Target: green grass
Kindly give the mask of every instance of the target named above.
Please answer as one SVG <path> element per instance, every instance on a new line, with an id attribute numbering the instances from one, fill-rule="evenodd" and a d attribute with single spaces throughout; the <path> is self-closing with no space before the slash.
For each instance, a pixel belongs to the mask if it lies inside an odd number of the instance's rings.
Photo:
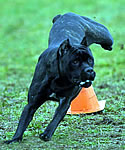
<path id="1" fill-rule="evenodd" d="M 107 150 L 111 149 L 121 150 L 125 149 L 125 74 L 125 50 L 124 46 L 125 42 L 125 30 L 124 26 L 125 10 L 124 12 L 125 0 L 118 0 L 120 1 L 112 0 L 99 1 L 77 0 L 78 1 L 63 0 L 59 1 L 55 0 L 14 0 L 16 1 L 8 0 L 0 0 L 1 9 L 0 10 L 0 135 L 0 149 L 4 150 L 29 149 L 64 149 Z M 54 102 L 47 102 L 38 110 L 24 135 L 24 139 L 21 144 L 15 143 L 10 145 L 6 145 L 2 143 L 5 139 L 10 139 L 13 135 L 16 129 L 20 115 L 26 102 L 28 89 L 31 82 L 37 60 L 42 51 L 46 49 L 48 44 L 48 37 L 50 29 L 52 25 L 51 21 L 54 16 L 58 14 L 62 14 L 68 12 L 74 12 L 84 16 L 87 16 L 105 25 L 110 31 L 114 39 L 113 52 L 104 51 L 100 46 L 96 45 L 91 46 L 95 60 L 95 68 L 97 75 L 93 86 L 95 90 L 98 100 L 106 99 L 106 105 L 105 109 L 102 113 L 94 115 L 66 115 L 66 116 L 57 129 L 51 141 L 47 142 L 41 141 L 38 137 L 40 133 L 44 131 L 45 128 L 52 118 L 52 116 L 58 104 Z"/>

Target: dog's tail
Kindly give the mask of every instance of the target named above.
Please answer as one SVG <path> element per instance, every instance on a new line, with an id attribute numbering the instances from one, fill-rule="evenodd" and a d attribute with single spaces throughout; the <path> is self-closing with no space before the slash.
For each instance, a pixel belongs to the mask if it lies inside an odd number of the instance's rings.
<path id="1" fill-rule="evenodd" d="M 82 23 L 83 27 L 84 25 L 85 31 L 85 37 L 84 37 L 82 42 L 80 43 L 83 43 L 83 46 L 85 42 L 85 38 L 87 42 L 86 41 L 86 46 L 88 46 L 94 43 L 102 45 L 101 46 L 101 47 L 107 50 L 112 50 L 113 40 L 113 39 L 110 33 L 107 28 L 103 25 L 92 20 L 86 17 L 82 16 L 81 16 L 83 20 Z"/>
<path id="2" fill-rule="evenodd" d="M 52 23 L 53 21 L 53 25 L 61 16 L 60 13 L 59 15 L 57 15 L 53 18 Z"/>

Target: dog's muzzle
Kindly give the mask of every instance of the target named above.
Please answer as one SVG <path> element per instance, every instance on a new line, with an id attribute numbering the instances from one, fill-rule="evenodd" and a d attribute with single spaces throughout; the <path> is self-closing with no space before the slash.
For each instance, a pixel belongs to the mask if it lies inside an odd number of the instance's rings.
<path id="1" fill-rule="evenodd" d="M 85 81 L 80 81 L 82 82 L 78 81 L 74 81 L 74 84 L 80 87 L 84 87 L 87 88 L 92 85 L 92 80 L 87 80 Z"/>
<path id="2" fill-rule="evenodd" d="M 92 84 L 92 81 L 88 80 L 84 81 L 86 82 L 79 82 L 81 83 L 78 85 L 83 86 L 86 84 L 91 82 Z"/>
<path id="3" fill-rule="evenodd" d="M 88 87 L 92 85 L 92 81 L 91 80 L 87 80 L 83 82 L 80 82 L 79 86 L 82 87 L 88 88 Z"/>
<path id="4" fill-rule="evenodd" d="M 84 87 L 87 88 L 92 85 L 92 81 L 94 81 L 96 74 L 94 70 L 92 69 L 94 68 L 89 67 L 88 68 L 87 67 L 83 73 L 82 71 L 81 77 L 82 75 L 82 80 L 79 84 L 80 87 Z M 86 79 L 86 80 L 85 81 L 85 79 Z"/>

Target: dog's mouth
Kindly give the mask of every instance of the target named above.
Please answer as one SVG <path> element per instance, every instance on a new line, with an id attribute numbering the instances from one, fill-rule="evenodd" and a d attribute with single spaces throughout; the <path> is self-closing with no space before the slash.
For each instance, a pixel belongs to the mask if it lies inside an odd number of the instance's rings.
<path id="1" fill-rule="evenodd" d="M 82 87 L 88 88 L 88 87 L 92 85 L 92 81 L 90 80 L 85 80 L 87 81 L 82 82 L 84 81 L 80 82 L 79 86 Z"/>
<path id="2" fill-rule="evenodd" d="M 81 81 L 75 81 L 74 83 L 80 86 L 81 87 L 83 87 L 87 88 L 92 85 L 92 80 L 87 80 L 83 81 L 79 82 Z"/>

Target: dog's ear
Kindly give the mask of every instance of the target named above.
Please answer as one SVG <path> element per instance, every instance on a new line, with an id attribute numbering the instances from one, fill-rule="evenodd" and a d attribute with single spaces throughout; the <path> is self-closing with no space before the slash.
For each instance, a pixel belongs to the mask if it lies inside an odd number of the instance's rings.
<path id="1" fill-rule="evenodd" d="M 70 39 L 67 39 L 63 41 L 60 46 L 58 50 L 59 54 L 59 56 L 63 56 L 66 52 L 67 54 L 67 52 L 71 47 L 69 40 Z"/>
<path id="2" fill-rule="evenodd" d="M 87 41 L 85 35 L 82 41 L 81 40 L 81 45 L 87 46 Z"/>

